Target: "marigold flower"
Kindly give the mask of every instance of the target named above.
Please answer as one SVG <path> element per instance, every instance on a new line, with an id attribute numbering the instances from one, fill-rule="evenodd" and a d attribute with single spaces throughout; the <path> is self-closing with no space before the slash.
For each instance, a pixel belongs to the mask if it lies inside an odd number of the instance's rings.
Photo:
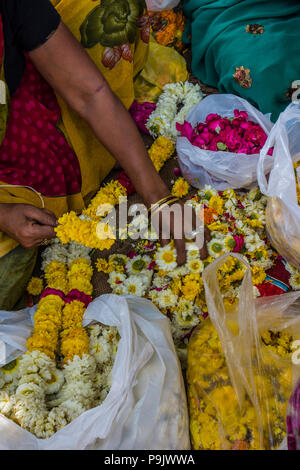
<path id="1" fill-rule="evenodd" d="M 180 177 L 174 184 L 172 188 L 172 195 L 174 195 L 176 197 L 181 198 L 187 195 L 189 191 L 189 185 L 187 181 L 182 177 Z"/>
<path id="2" fill-rule="evenodd" d="M 27 286 L 27 292 L 32 295 L 35 296 L 40 295 L 42 291 L 43 287 L 43 280 L 39 278 L 33 276 Z"/>

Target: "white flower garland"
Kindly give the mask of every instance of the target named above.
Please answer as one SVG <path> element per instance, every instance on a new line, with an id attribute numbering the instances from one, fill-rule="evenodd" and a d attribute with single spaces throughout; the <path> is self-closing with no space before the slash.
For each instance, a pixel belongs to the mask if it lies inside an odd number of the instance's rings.
<path id="1" fill-rule="evenodd" d="M 163 87 L 163 92 L 158 101 L 156 108 L 149 118 L 146 126 L 150 133 L 154 137 L 163 136 L 171 140 L 175 141 L 179 134 L 176 128 L 176 123 L 183 124 L 188 112 L 197 104 L 202 100 L 204 96 L 198 84 L 194 85 L 188 82 L 181 82 L 174 84 L 168 84 Z"/>

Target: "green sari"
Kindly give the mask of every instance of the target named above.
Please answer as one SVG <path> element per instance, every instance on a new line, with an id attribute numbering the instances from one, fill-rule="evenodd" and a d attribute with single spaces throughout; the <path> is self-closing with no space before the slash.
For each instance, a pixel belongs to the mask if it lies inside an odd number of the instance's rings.
<path id="1" fill-rule="evenodd" d="M 203 83 L 218 88 L 220 92 L 240 95 L 255 105 L 264 113 L 272 113 L 273 122 L 290 102 L 292 93 L 291 86 L 292 82 L 300 79 L 300 2 L 295 0 L 236 0 L 183 0 L 183 9 L 188 21 L 185 37 L 186 41 L 190 40 L 192 48 L 192 71 Z"/>

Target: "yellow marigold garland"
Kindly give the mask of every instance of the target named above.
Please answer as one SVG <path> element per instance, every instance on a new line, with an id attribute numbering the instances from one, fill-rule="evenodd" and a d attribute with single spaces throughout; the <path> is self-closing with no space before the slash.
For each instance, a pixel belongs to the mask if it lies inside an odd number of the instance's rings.
<path id="1" fill-rule="evenodd" d="M 31 337 L 28 339 L 27 344 L 28 351 L 33 351 L 38 350 L 54 360 L 59 336 L 59 331 L 61 327 L 62 311 L 64 304 L 64 300 L 58 295 L 47 295 L 40 300 L 34 318 L 34 328 Z M 47 282 L 47 287 L 65 292 L 68 290 L 67 271 L 66 266 L 62 263 L 54 261 L 45 267 L 45 278 Z"/>
<path id="2" fill-rule="evenodd" d="M 61 341 L 61 352 L 64 357 L 64 362 L 67 363 L 73 360 L 74 356 L 79 356 L 80 358 L 85 354 L 89 354 L 89 338 L 87 332 L 82 326 L 83 316 L 86 309 L 85 304 L 79 300 L 73 300 L 69 303 L 66 303 L 62 315 L 62 330 L 60 335 Z M 91 295 L 93 289 L 91 281 L 93 273 L 93 270 L 88 259 L 78 258 L 73 261 L 69 267 L 68 275 L 69 287 L 70 291 L 75 289 L 87 295 Z"/>

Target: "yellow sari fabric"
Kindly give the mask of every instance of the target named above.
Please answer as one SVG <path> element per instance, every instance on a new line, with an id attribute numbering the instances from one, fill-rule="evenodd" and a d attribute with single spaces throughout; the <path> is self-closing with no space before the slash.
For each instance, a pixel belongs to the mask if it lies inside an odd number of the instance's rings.
<path id="1" fill-rule="evenodd" d="M 85 205 L 98 189 L 103 180 L 114 166 L 115 160 L 98 140 L 87 124 L 74 112 L 68 107 L 61 97 L 57 96 L 61 111 L 61 118 L 58 125 L 76 154 L 80 165 L 82 180 L 81 193 L 69 196 L 57 197 L 43 197 L 45 207 L 55 213 L 57 217 L 70 210 L 81 212 Z M 130 34 L 129 42 L 119 45 L 103 45 L 99 42 L 92 45 L 88 44 L 86 51 L 104 76 L 113 91 L 128 110 L 134 99 L 134 78 L 142 69 L 147 59 L 149 35 L 147 31 L 147 25 L 143 23 L 142 0 L 125 0 L 134 12 L 139 11 L 140 16 Z M 89 0 L 51 0 L 64 22 L 78 40 L 82 42 L 82 29 L 93 10 L 102 8 L 101 15 L 104 9 L 114 7 L 111 14 L 117 11 L 120 6 L 124 7 L 124 0 L 102 0 L 102 3 Z M 41 199 L 30 189 L 13 186 L 9 187 L 4 183 L 0 182 L 0 203 L 22 203 L 42 207 Z M 0 232 L 0 259 L 17 246 L 17 242 Z"/>

